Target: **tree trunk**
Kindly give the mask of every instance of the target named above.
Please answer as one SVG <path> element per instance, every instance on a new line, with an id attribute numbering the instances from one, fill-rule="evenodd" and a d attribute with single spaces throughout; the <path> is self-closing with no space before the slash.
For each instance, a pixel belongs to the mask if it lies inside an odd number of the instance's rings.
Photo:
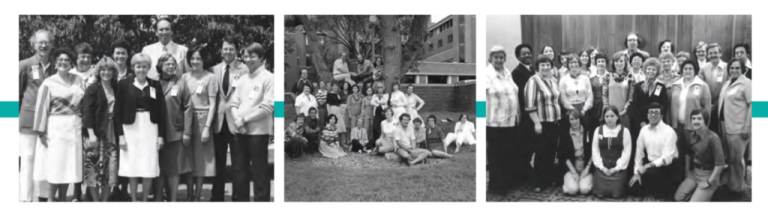
<path id="1" fill-rule="evenodd" d="M 404 47 L 404 51 L 402 55 L 402 64 L 400 70 L 403 76 L 409 69 L 413 68 L 417 68 L 422 60 L 424 60 L 425 53 L 424 46 L 424 38 L 426 35 L 430 17 L 429 15 L 415 15 L 409 30 L 409 37 Z"/>
<path id="2" fill-rule="evenodd" d="M 393 83 L 399 83 L 401 74 L 405 72 L 400 71 L 402 62 L 401 59 L 402 50 L 401 41 L 401 37 L 399 31 L 398 19 L 396 15 L 380 15 L 379 18 L 381 26 L 382 59 L 384 64 L 384 71 L 382 74 L 385 79 L 384 81 L 385 85 L 389 92 Z"/>
<path id="3" fill-rule="evenodd" d="M 297 17 L 299 18 L 303 24 L 306 35 L 309 41 L 309 51 L 311 58 L 313 67 L 316 72 L 320 80 L 317 81 L 323 81 L 327 82 L 333 79 L 331 70 L 326 64 L 324 58 L 322 45 L 320 43 L 320 39 L 317 33 L 317 25 L 305 15 L 301 15 Z M 304 41 L 299 41 L 300 43 Z"/>

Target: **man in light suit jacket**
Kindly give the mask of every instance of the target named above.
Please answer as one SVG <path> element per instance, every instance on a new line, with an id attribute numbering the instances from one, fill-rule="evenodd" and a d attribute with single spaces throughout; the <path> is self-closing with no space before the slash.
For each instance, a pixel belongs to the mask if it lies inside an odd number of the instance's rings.
<path id="1" fill-rule="evenodd" d="M 172 30 L 172 24 L 169 18 L 165 17 L 161 17 L 157 22 L 156 34 L 160 41 L 156 43 L 145 46 L 142 50 L 142 53 L 149 55 L 152 60 L 152 64 L 148 73 L 147 77 L 154 80 L 159 80 L 159 74 L 156 70 L 157 61 L 163 54 L 168 53 L 172 55 L 177 61 L 177 72 L 176 74 L 179 78 L 186 70 L 187 64 L 185 59 L 188 48 L 182 45 L 174 43 L 172 40 L 173 31 Z"/>
<path id="2" fill-rule="evenodd" d="M 250 71 L 246 65 L 236 60 L 238 45 L 233 36 L 226 36 L 222 42 L 221 55 L 225 61 L 213 67 L 214 74 L 219 87 L 217 95 L 217 109 L 214 124 L 214 139 L 216 158 L 216 176 L 213 183 L 212 196 L 211 201 L 224 201 L 224 196 L 225 172 L 228 146 L 231 152 L 236 152 L 240 150 L 234 138 L 236 130 L 235 122 L 230 105 L 235 88 L 236 81 L 242 74 L 246 74 Z M 239 153 L 231 153 L 231 157 L 233 169 L 238 169 L 237 165 L 234 161 L 239 160 Z M 233 182 L 233 190 L 239 190 L 235 185 Z M 250 198 L 247 196 L 238 198 Z M 232 174 L 240 174 L 236 172 Z"/>

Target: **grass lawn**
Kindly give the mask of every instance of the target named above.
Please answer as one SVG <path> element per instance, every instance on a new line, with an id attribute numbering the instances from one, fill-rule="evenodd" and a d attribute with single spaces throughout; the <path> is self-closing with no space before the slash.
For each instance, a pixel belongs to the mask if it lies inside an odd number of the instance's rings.
<path id="1" fill-rule="evenodd" d="M 428 159 L 427 164 L 420 164 L 410 167 L 393 160 L 387 160 L 382 156 L 373 156 L 365 154 L 350 153 L 343 157 L 335 159 L 325 158 L 319 152 L 312 155 L 305 155 L 294 161 L 286 156 L 285 163 L 285 201 L 292 202 L 323 201 L 402 201 L 406 202 L 425 201 L 475 201 L 475 166 L 475 146 L 469 146 L 463 145 L 460 153 L 449 159 Z M 435 114 L 439 119 L 450 118 L 458 121 L 459 113 L 451 112 L 433 112 L 421 111 L 421 116 L 425 118 L 430 114 Z M 289 96 L 286 100 L 285 112 L 286 126 L 293 121 L 296 115 Z M 441 123 L 437 123 L 445 133 L 452 132 L 454 127 L 455 123 Z M 467 112 L 470 121 L 475 122 L 475 112 Z M 430 148 L 442 150 L 443 145 L 433 144 Z M 450 146 L 449 151 L 453 150 L 454 146 Z"/>

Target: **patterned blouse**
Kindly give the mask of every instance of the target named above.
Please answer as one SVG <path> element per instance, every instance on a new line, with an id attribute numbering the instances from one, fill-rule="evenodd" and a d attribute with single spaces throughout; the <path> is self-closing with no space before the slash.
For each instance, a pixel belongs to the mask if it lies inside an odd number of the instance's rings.
<path id="1" fill-rule="evenodd" d="M 532 112 L 536 111 L 541 122 L 555 122 L 561 118 L 559 100 L 560 92 L 558 88 L 557 81 L 553 76 L 546 79 L 541 76 L 539 72 L 537 74 L 531 77 L 526 84 L 525 89 L 525 93 L 526 105 L 525 110 L 528 112 Z"/>
<path id="2" fill-rule="evenodd" d="M 487 115 L 487 125 L 490 127 L 511 127 L 516 126 L 519 118 L 519 112 L 520 110 L 518 98 L 518 89 L 513 80 L 510 71 L 506 67 L 502 73 L 497 72 L 493 66 L 489 65 L 486 70 L 487 83 L 486 87 L 487 95 L 486 99 L 487 101 L 486 111 Z"/>

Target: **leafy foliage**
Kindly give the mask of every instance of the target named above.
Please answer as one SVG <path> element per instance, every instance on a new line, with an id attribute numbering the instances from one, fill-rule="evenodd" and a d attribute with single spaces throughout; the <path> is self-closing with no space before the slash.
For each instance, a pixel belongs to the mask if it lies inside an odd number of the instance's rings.
<path id="1" fill-rule="evenodd" d="M 55 47 L 73 47 L 80 42 L 86 42 L 93 46 L 96 57 L 100 58 L 110 54 L 111 43 L 119 39 L 125 39 L 131 43 L 131 53 L 140 52 L 144 46 L 154 43 L 158 41 L 155 31 L 157 16 L 151 15 L 19 15 L 19 59 L 23 59 L 33 55 L 34 51 L 29 42 L 29 38 L 39 29 L 47 29 L 55 35 Z M 197 44 L 208 43 L 207 48 L 213 53 L 219 53 L 222 38 L 227 35 L 233 35 L 240 44 L 248 44 L 252 42 L 257 42 L 263 45 L 266 50 L 267 68 L 271 70 L 274 64 L 274 16 L 270 15 L 169 15 L 173 22 L 174 42 L 190 47 Z M 216 54 L 218 62 L 220 57 Z"/>

